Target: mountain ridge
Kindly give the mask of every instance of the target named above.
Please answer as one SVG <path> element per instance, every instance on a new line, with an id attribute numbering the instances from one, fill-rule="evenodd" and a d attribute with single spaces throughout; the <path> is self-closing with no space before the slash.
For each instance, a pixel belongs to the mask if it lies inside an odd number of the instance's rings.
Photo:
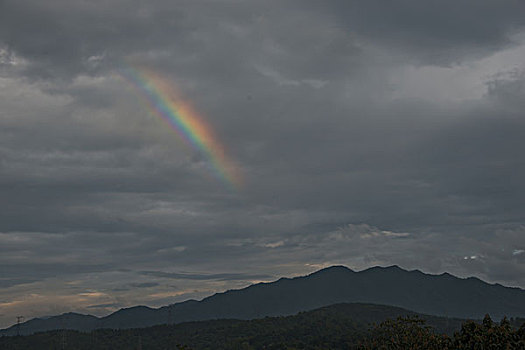
<path id="1" fill-rule="evenodd" d="M 349 349 L 351 344 L 356 346 L 371 336 L 370 329 L 371 325 L 399 317 L 421 320 L 435 332 L 450 335 L 459 330 L 465 320 L 439 317 L 415 313 L 401 308 L 370 304 L 342 303 L 283 317 L 269 317 L 252 320 L 235 320 L 229 319 L 188 322 L 172 325 L 163 325 L 127 330 L 96 330 L 90 333 L 70 331 L 50 331 L 24 337 L 0 337 L 0 349 L 28 349 L 43 348 L 47 345 L 55 344 L 59 348 L 66 338 L 68 347 L 81 350 L 102 349 L 134 349 L 138 348 L 159 349 L 175 348 L 176 344 L 184 344 L 192 349 L 238 349 L 247 348 L 247 342 L 251 349 L 275 349 L 279 348 L 310 349 L 328 348 L 333 349 Z"/>
<path id="2" fill-rule="evenodd" d="M 499 284 L 490 284 L 477 278 L 461 278 L 448 274 L 432 275 L 416 270 L 407 271 L 396 265 L 385 267 L 378 266 L 357 272 L 341 265 L 321 269 L 310 274 L 291 278 L 284 277 L 272 282 L 262 282 L 239 289 L 229 290 L 211 295 L 200 300 L 190 300 L 157 308 L 142 306 L 121 309 L 111 314 L 99 318 L 89 315 L 74 315 L 70 313 L 56 316 L 46 319 L 33 319 L 23 323 L 16 329 L 16 325 L 0 331 L 0 335 L 14 335 L 19 329 L 21 334 L 28 334 L 40 331 L 64 328 L 86 331 L 98 328 L 139 328 L 160 324 L 228 318 L 243 319 L 290 315 L 338 303 L 370 303 L 400 307 L 416 312 L 439 316 L 481 319 L 487 312 L 494 318 L 500 318 L 504 316 L 525 316 L 525 290 L 515 287 L 506 287 Z"/>

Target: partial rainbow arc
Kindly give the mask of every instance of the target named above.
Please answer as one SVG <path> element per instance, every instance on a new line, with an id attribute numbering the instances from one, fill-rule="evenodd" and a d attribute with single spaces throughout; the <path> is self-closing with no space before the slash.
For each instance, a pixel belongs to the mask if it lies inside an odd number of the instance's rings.
<path id="1" fill-rule="evenodd" d="M 152 114 L 164 120 L 187 144 L 203 153 L 209 161 L 215 175 L 230 187 L 239 188 L 242 184 L 242 178 L 237 167 L 231 160 L 226 157 L 224 147 L 214 135 L 211 129 L 193 108 L 190 103 L 182 99 L 175 87 L 158 74 L 151 70 L 128 67 L 118 71 L 119 75 L 133 86 L 147 102 L 148 108 Z"/>

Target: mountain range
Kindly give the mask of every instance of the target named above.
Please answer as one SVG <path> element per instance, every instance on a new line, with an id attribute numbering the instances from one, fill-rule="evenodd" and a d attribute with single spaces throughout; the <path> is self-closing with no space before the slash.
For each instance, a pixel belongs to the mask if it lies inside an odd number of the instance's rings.
<path id="1" fill-rule="evenodd" d="M 301 349 L 308 350 L 331 349 L 362 349 L 361 345 L 381 334 L 381 330 L 377 329 L 377 325 L 384 321 L 402 317 L 409 322 L 396 323 L 405 327 L 411 324 L 409 320 L 424 322 L 433 332 L 450 336 L 461 329 L 464 320 L 418 314 L 398 307 L 358 303 L 336 304 L 291 316 L 279 317 L 269 317 L 251 320 L 236 320 L 228 319 L 188 322 L 171 325 L 159 325 L 150 327 L 118 330 L 110 329 L 100 329 L 89 332 L 55 330 L 22 337 L 0 337 L 0 349 L 22 350 L 31 349 L 58 349 L 62 348 L 80 350 L 107 349 L 118 350 L 141 349 L 161 350 L 182 348 L 177 344 L 184 344 L 186 349 L 204 350 L 257 349 Z"/>
<path id="2" fill-rule="evenodd" d="M 462 279 L 446 273 L 438 275 L 426 274 L 418 270 L 408 271 L 396 266 L 371 268 L 357 272 L 343 266 L 332 266 L 302 277 L 284 278 L 268 283 L 258 283 L 239 290 L 231 290 L 213 295 L 199 301 L 191 300 L 162 307 L 156 309 L 143 306 L 121 309 L 105 317 L 98 318 L 94 316 L 69 313 L 44 319 L 36 318 L 0 331 L 0 335 L 31 334 L 37 332 L 58 329 L 69 329 L 85 331 L 101 328 L 123 329 L 147 327 L 160 324 L 219 319 L 238 319 L 245 320 L 273 316 L 293 315 L 300 312 L 340 303 L 368 303 L 394 306 L 424 314 L 469 319 L 481 319 L 487 313 L 494 319 L 500 319 L 504 316 L 513 317 L 525 317 L 525 289 L 505 287 L 498 284 L 489 284 L 473 277 Z"/>

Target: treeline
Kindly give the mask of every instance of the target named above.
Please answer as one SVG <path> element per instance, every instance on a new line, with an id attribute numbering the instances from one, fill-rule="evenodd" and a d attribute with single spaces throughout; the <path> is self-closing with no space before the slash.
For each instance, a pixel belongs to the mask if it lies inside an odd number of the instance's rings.
<path id="1" fill-rule="evenodd" d="M 102 329 L 87 333 L 63 330 L 40 333 L 28 336 L 0 337 L 0 349 L 4 350 L 32 349 L 119 350 L 141 349 L 148 350 L 183 349 L 330 349 L 430 349 L 525 349 L 525 323 L 517 328 L 517 323 L 525 320 L 503 320 L 499 323 L 493 322 L 487 315 L 482 322 L 467 321 L 419 315 L 405 311 L 409 316 L 398 316 L 402 309 L 376 305 L 340 304 L 288 317 L 269 317 L 262 319 L 246 321 L 236 320 L 220 320 L 193 322 L 175 325 L 165 325 L 139 329 L 116 330 Z"/>
<path id="2" fill-rule="evenodd" d="M 482 322 L 466 321 L 459 330 L 451 336 L 435 332 L 432 328 L 426 325 L 424 320 L 416 317 L 400 317 L 395 320 L 387 320 L 374 327 L 366 340 L 358 349 L 366 350 L 373 349 L 400 349 L 423 350 L 483 350 L 494 349 L 509 350 L 525 350 L 525 322 L 518 328 L 514 327 L 509 320 L 505 318 L 499 323 L 493 322 L 488 314 Z"/>

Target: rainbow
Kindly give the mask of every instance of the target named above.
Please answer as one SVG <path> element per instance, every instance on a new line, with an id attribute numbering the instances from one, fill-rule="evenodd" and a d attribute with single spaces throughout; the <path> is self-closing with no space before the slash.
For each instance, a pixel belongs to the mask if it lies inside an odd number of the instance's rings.
<path id="1" fill-rule="evenodd" d="M 242 178 L 237 167 L 225 154 L 225 149 L 215 136 L 211 128 L 199 115 L 193 108 L 189 102 L 184 100 L 174 85 L 150 69 L 142 68 L 127 67 L 118 71 L 120 77 L 132 85 L 144 99 L 151 113 L 163 120 L 189 145 L 206 156 L 216 177 L 233 189 L 241 188 Z"/>

